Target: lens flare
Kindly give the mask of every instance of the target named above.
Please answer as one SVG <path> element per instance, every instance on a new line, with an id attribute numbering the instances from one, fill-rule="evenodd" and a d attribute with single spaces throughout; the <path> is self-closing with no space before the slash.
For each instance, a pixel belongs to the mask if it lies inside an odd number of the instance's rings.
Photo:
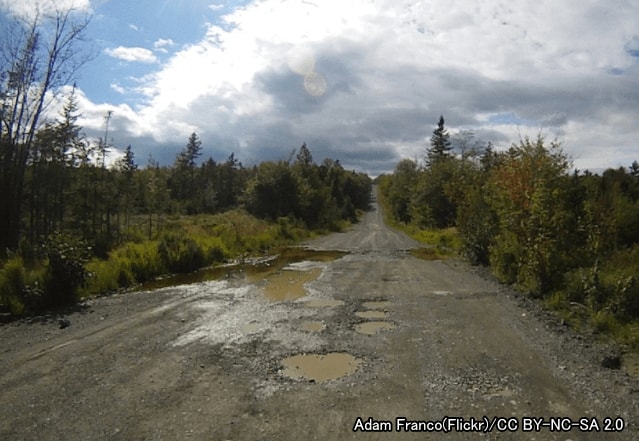
<path id="1" fill-rule="evenodd" d="M 327 87 L 326 79 L 320 73 L 312 72 L 304 76 L 304 86 L 308 94 L 312 96 L 317 97 L 321 96 L 326 93 Z"/>

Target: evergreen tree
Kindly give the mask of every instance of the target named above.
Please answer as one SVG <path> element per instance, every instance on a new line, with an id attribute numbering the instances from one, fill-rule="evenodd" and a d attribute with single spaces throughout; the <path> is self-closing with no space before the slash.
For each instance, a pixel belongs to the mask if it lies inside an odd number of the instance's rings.
<path id="1" fill-rule="evenodd" d="M 427 165 L 431 166 L 440 159 L 450 156 L 450 152 L 452 148 L 449 135 L 445 127 L 445 121 L 443 116 L 440 116 L 437 129 L 434 130 L 430 142 L 430 147 L 427 152 Z"/>
<path id="2" fill-rule="evenodd" d="M 201 154 L 201 142 L 196 133 L 192 133 L 185 148 L 177 155 L 170 182 L 171 191 L 174 199 L 181 202 L 186 202 L 187 213 L 194 213 L 196 208 L 195 198 L 197 186 L 196 183 L 196 160 Z"/>

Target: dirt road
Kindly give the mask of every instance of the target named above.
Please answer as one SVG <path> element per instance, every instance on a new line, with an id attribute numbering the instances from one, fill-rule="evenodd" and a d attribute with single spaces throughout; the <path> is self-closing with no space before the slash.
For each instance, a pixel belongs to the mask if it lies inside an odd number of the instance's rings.
<path id="1" fill-rule="evenodd" d="M 66 316 L 71 326 L 61 329 L 57 317 L 0 325 L 0 439 L 5 440 L 412 440 L 435 439 L 566 440 L 639 439 L 639 384 L 622 371 L 601 368 L 602 348 L 579 337 L 506 288 L 482 277 L 461 261 L 421 261 L 406 251 L 420 245 L 384 225 L 376 203 L 373 208 L 352 230 L 311 241 L 307 247 L 318 250 L 342 250 L 344 254 L 306 252 L 303 258 L 280 267 L 272 261 L 257 271 L 231 270 L 224 279 L 92 300 Z M 493 431 L 481 433 L 490 424 Z"/>

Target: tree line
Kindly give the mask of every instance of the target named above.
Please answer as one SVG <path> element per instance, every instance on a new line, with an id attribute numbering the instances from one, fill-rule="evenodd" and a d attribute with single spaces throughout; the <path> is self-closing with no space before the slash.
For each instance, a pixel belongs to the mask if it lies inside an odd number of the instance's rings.
<path id="1" fill-rule="evenodd" d="M 189 272 L 240 253 L 261 251 L 281 241 L 299 239 L 301 230 L 338 230 L 348 221 L 356 221 L 358 210 L 368 209 L 372 181 L 366 174 L 345 170 L 337 160 L 325 159 L 320 165 L 314 162 L 310 149 L 305 143 L 285 160 L 264 162 L 247 168 L 232 153 L 220 163 L 211 158 L 201 161 L 202 143 L 195 132 L 191 135 L 171 166 L 161 166 L 151 156 L 145 167 L 138 166 L 132 146 L 128 146 L 113 166 L 107 166 L 105 141 L 93 143 L 84 137 L 77 123 L 78 116 L 75 98 L 71 93 L 58 119 L 39 128 L 30 149 L 24 171 L 20 214 L 15 232 L 18 240 L 4 243 L 0 258 L 0 311 L 4 307 L 18 314 L 31 309 L 72 303 L 78 300 L 79 290 L 89 282 L 88 294 L 99 294 L 146 281 L 166 273 Z M 220 221 L 212 215 L 231 213 Z M 202 226 L 202 215 L 211 218 Z M 267 223 L 254 223 L 263 218 Z"/>
<path id="2" fill-rule="evenodd" d="M 5 241 L 3 249 L 19 249 L 26 255 L 55 232 L 67 232 L 90 243 L 95 253 L 104 256 L 115 245 L 132 239 L 141 233 L 150 238 L 161 229 L 164 217 L 175 215 L 213 214 L 241 207 L 257 217 L 273 220 L 284 217 L 301 222 L 309 229 L 337 229 L 342 220 L 356 220 L 356 209 L 367 209 L 372 180 L 365 174 L 345 170 L 337 160 L 326 159 L 319 165 L 314 162 L 310 149 L 304 144 L 286 160 L 266 162 L 245 168 L 233 152 L 220 163 L 211 157 L 199 163 L 203 145 L 196 132 L 191 135 L 171 166 L 161 166 L 151 156 L 145 167 L 138 167 L 131 145 L 126 148 L 122 157 L 112 166 L 107 166 L 104 139 L 95 144 L 84 138 L 77 123 L 78 116 L 75 98 L 71 93 L 58 120 L 47 124 L 37 132 L 29 152 L 23 180 L 21 208 L 17 232 L 19 241 Z"/>
<path id="3" fill-rule="evenodd" d="M 380 188 L 391 215 L 399 222 L 426 228 L 456 227 L 461 237 L 464 255 L 474 264 L 488 265 L 501 281 L 515 285 L 531 295 L 544 298 L 555 305 L 562 305 L 588 311 L 598 326 L 609 327 L 639 319 L 639 163 L 605 171 L 600 175 L 571 169 L 570 161 L 557 142 L 548 142 L 542 137 L 522 139 L 505 151 L 497 152 L 490 145 L 464 150 L 462 154 L 453 154 L 450 138 L 442 117 L 434 132 L 423 165 L 413 160 L 401 160 L 392 174 L 380 177 Z"/>

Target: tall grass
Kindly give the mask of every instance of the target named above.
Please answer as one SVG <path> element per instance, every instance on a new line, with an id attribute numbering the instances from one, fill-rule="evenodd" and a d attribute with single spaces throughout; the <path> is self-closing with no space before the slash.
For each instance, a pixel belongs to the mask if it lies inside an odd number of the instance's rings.
<path id="1" fill-rule="evenodd" d="M 189 272 L 246 255 L 263 253 L 274 247 L 280 246 L 308 237 L 310 232 L 301 225 L 286 218 L 279 219 L 277 223 L 269 222 L 255 218 L 243 210 L 235 210 L 214 215 L 177 216 L 167 220 L 162 231 L 151 239 L 124 243 L 110 252 L 107 259 L 95 258 L 86 265 L 91 276 L 81 292 L 82 296 L 98 295 L 114 291 L 148 281 L 163 275 Z"/>

